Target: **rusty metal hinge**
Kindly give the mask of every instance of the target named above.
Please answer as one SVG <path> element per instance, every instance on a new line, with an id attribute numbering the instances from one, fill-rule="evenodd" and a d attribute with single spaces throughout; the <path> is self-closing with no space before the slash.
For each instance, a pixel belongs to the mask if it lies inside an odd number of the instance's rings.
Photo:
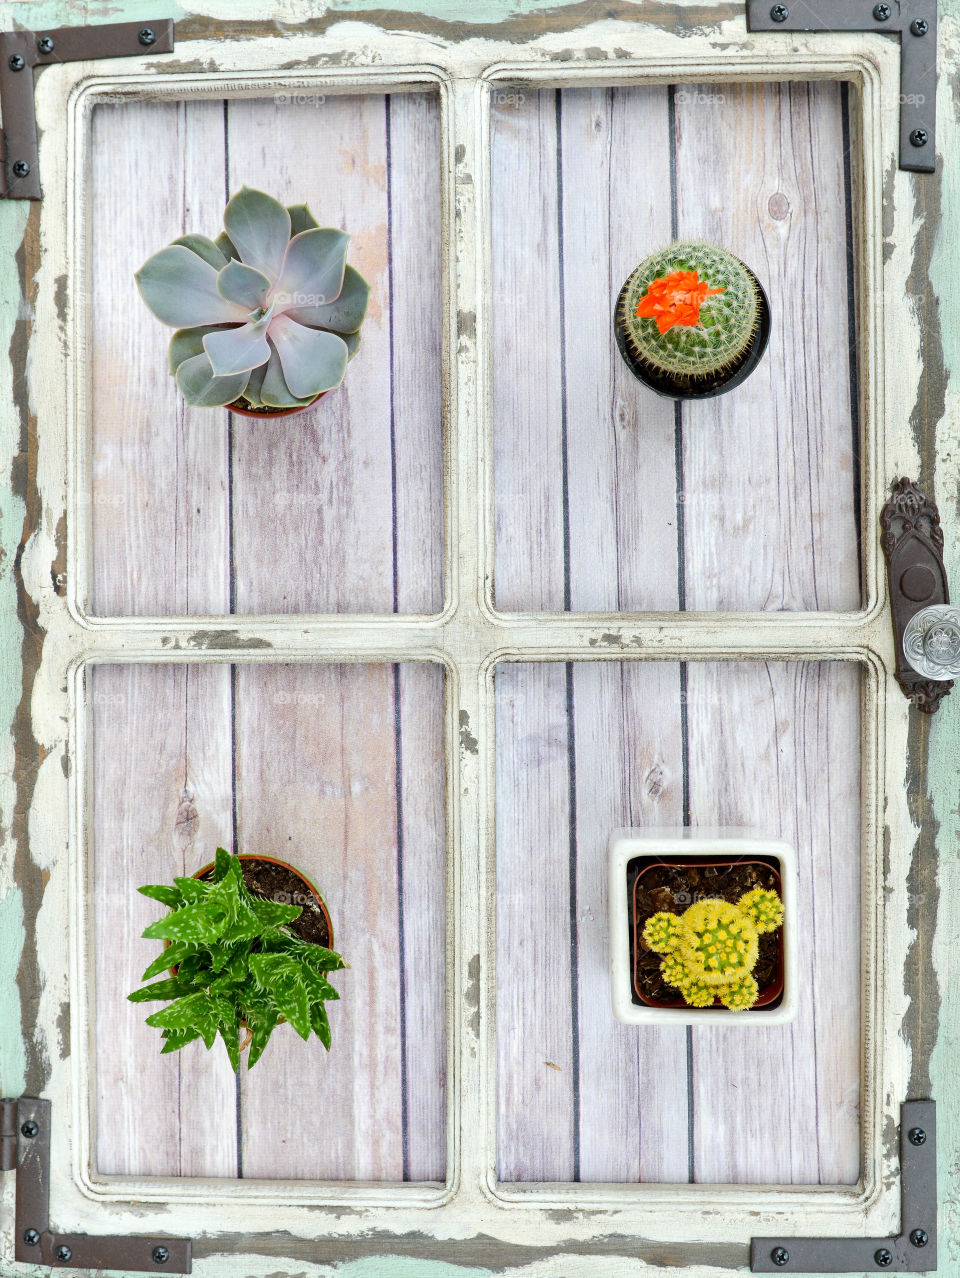
<path id="1" fill-rule="evenodd" d="M 15 1240 L 15 1261 L 64 1269 L 114 1270 L 141 1272 L 190 1274 L 192 1266 L 191 1240 L 156 1236 L 96 1236 L 60 1233 L 50 1229 L 49 1216 L 51 1103 L 47 1100 L 23 1097 L 18 1100 L 0 1100 L 0 1171 L 16 1171 Z"/>
<path id="2" fill-rule="evenodd" d="M 55 63 L 171 52 L 174 46 L 172 18 L 146 21 L 60 28 L 37 32 L 21 30 L 0 33 L 0 113 L 2 117 L 2 146 L 0 156 L 0 196 L 12 199 L 40 199 L 41 195 L 38 168 L 38 144 L 34 105 L 34 69 Z"/>
<path id="3" fill-rule="evenodd" d="M 937 0 L 764 0 L 746 0 L 748 29 L 752 31 L 817 32 L 872 31 L 900 36 L 901 47 L 900 112 L 900 169 L 931 174 L 935 170 L 935 134 L 937 78 Z"/>
<path id="4" fill-rule="evenodd" d="M 901 1232 L 894 1238 L 753 1238 L 751 1248 L 751 1271 L 757 1273 L 804 1273 L 931 1272 L 937 1270 L 937 1198 L 936 1109 L 934 1100 L 904 1102 L 901 1107 L 900 1142 Z"/>

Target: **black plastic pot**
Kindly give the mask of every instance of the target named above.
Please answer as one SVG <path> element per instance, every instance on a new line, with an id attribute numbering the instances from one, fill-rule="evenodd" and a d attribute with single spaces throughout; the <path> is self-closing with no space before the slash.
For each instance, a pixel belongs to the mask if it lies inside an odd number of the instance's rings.
<path id="1" fill-rule="evenodd" d="M 760 312 L 758 329 L 751 344 L 740 358 L 721 373 L 713 377 L 677 377 L 663 374 L 643 362 L 628 345 L 625 330 L 619 319 L 621 304 L 629 282 L 629 276 L 620 292 L 614 311 L 614 330 L 618 349 L 626 364 L 637 379 L 661 396 L 676 400 L 705 399 L 724 394 L 742 383 L 753 372 L 766 350 L 770 333 L 770 307 L 765 291 L 754 273 L 750 271 L 760 295 Z"/>

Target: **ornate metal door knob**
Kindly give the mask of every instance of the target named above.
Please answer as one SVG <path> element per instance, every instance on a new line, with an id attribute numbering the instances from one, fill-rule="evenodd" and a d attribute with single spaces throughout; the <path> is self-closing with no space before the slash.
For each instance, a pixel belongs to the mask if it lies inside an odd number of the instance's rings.
<path id="1" fill-rule="evenodd" d="M 914 670 L 926 678 L 937 680 L 951 679 L 960 674 L 960 608 L 947 605 L 935 605 L 923 609 L 912 617 L 905 628 L 903 645 L 905 658 Z"/>
<path id="2" fill-rule="evenodd" d="M 905 695 L 924 713 L 935 713 L 942 698 L 952 690 L 952 678 L 960 674 L 960 608 L 949 606 L 949 592 L 942 554 L 944 541 L 937 507 L 906 477 L 892 485 L 892 496 L 881 511 L 882 547 L 887 560 L 890 601 L 897 656 L 896 677 Z"/>

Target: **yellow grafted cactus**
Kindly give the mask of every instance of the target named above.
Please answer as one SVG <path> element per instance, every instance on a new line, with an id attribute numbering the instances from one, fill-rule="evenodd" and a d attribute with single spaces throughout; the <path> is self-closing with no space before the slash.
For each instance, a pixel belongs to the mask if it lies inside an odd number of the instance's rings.
<path id="1" fill-rule="evenodd" d="M 752 974 L 759 954 L 758 935 L 776 930 L 783 923 L 783 907 L 777 892 L 756 887 L 734 903 L 718 899 L 707 899 L 690 906 L 682 915 L 661 911 L 651 916 L 644 926 L 643 939 L 652 951 L 665 955 L 660 970 L 665 982 L 677 988 L 690 1006 L 707 1007 L 717 998 L 732 1011 L 745 1010 L 755 1004 L 760 990 Z"/>
<path id="2" fill-rule="evenodd" d="M 771 932 L 783 924 L 784 912 L 782 903 L 776 892 L 758 887 L 740 897 L 739 905 L 751 916 L 759 933 Z"/>
<path id="3" fill-rule="evenodd" d="M 696 1007 L 706 1007 L 713 1004 L 716 996 L 715 988 L 689 978 L 677 987 L 689 1005 Z"/>
<path id="4" fill-rule="evenodd" d="M 679 942 L 681 922 L 677 915 L 667 912 L 660 912 L 653 915 L 647 920 L 644 930 L 644 938 L 651 949 L 655 952 L 665 954 L 669 953 L 676 948 Z"/>

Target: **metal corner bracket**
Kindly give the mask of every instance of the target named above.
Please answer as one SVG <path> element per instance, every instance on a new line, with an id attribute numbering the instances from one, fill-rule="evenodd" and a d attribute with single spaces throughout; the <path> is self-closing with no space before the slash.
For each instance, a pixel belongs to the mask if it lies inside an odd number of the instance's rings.
<path id="1" fill-rule="evenodd" d="M 51 1230 L 49 1219 L 51 1102 L 41 1099 L 22 1097 L 18 1100 L 0 1100 L 0 1171 L 16 1171 L 15 1236 L 15 1261 L 50 1266 L 54 1269 L 115 1270 L 139 1272 L 190 1274 L 192 1267 L 192 1241 L 182 1238 L 122 1236 L 96 1236 L 62 1233 Z"/>
<path id="2" fill-rule="evenodd" d="M 747 24 L 750 31 L 819 32 L 872 31 L 900 36 L 901 47 L 900 122 L 900 169 L 920 173 L 934 173 L 936 160 L 935 137 L 937 77 L 937 0 L 769 0 L 746 0 Z"/>
<path id="3" fill-rule="evenodd" d="M 900 1141 L 901 1211 L 901 1232 L 894 1238 L 753 1238 L 751 1246 L 751 1271 L 755 1273 L 810 1273 L 931 1272 L 937 1270 L 937 1201 L 936 1104 L 931 1100 L 904 1102 L 901 1107 Z"/>
<path id="4" fill-rule="evenodd" d="M 60 28 L 37 32 L 18 30 L 0 33 L 0 114 L 2 118 L 0 137 L 0 197 L 12 199 L 41 199 L 38 166 L 38 141 L 34 108 L 34 69 L 55 63 L 171 52 L 174 46 L 173 20 L 166 19 Z"/>

